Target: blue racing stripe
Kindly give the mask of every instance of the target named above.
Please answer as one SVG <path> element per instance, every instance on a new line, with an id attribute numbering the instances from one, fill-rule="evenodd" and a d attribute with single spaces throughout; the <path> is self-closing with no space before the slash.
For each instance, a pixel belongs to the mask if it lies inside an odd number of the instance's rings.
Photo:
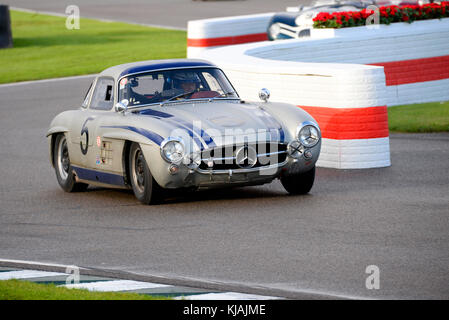
<path id="1" fill-rule="evenodd" d="M 260 119 L 266 124 L 269 129 L 268 130 L 271 134 L 275 132 L 279 139 L 279 142 L 284 142 L 285 136 L 285 134 L 282 127 L 276 119 L 270 114 L 266 111 L 265 110 L 261 110 L 263 114 L 263 116 L 259 116 L 259 120 Z"/>
<path id="2" fill-rule="evenodd" d="M 168 113 L 163 112 L 151 109 L 147 109 L 140 111 L 139 114 L 144 115 L 148 115 L 160 118 L 169 118 L 174 117 L 174 116 Z"/>
<path id="3" fill-rule="evenodd" d="M 199 138 L 194 134 L 194 132 L 187 127 L 181 124 L 180 122 L 173 119 L 168 119 L 166 120 L 172 124 L 172 125 L 176 126 L 176 128 L 185 130 L 194 141 L 198 147 L 202 150 L 204 149 L 203 144 Z"/>
<path id="4" fill-rule="evenodd" d="M 79 179 L 91 181 L 95 181 L 107 184 L 121 186 L 125 185 L 124 178 L 123 176 L 116 174 L 108 173 L 89 169 L 73 166 L 72 167 Z"/>
<path id="5" fill-rule="evenodd" d="M 170 123 L 178 128 L 186 130 L 189 135 L 194 141 L 201 150 L 205 149 L 203 145 L 207 147 L 214 147 L 215 145 L 213 140 L 205 131 L 200 128 L 195 127 L 191 124 L 184 120 L 167 113 L 149 109 L 138 112 L 142 115 L 150 116 L 156 119 L 163 120 Z"/>
<path id="6" fill-rule="evenodd" d="M 125 69 L 121 72 L 120 77 L 125 76 L 130 74 L 150 72 L 155 70 L 170 69 L 186 68 L 197 67 L 199 68 L 204 67 L 216 67 L 216 66 L 206 61 L 191 60 L 191 61 L 187 60 L 173 59 L 174 60 L 169 60 L 157 62 L 150 61 L 146 64 L 142 63 L 138 65 L 132 65 Z"/>
<path id="7" fill-rule="evenodd" d="M 142 128 L 138 128 L 130 126 L 102 126 L 102 128 L 116 128 L 128 130 L 135 132 L 144 136 L 152 141 L 158 145 L 160 145 L 164 139 L 164 138 L 156 133 Z"/>
<path id="8" fill-rule="evenodd" d="M 188 123 L 188 122 L 178 118 L 175 118 L 174 120 L 179 122 L 190 129 L 190 130 L 194 132 L 199 136 L 201 137 L 201 138 L 208 147 L 215 147 L 216 145 L 212 138 L 202 129 L 193 125 L 193 124 Z"/>

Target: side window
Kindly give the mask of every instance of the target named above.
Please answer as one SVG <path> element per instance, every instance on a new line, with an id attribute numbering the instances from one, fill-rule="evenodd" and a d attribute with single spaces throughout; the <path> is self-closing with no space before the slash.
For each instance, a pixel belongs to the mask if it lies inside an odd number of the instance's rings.
<path id="1" fill-rule="evenodd" d="M 207 72 L 203 72 L 202 74 L 206 81 L 211 91 L 215 91 L 221 94 L 223 94 L 223 92 L 222 88 L 215 77 L 209 73 Z"/>
<path id="2" fill-rule="evenodd" d="M 93 82 L 92 82 L 89 87 L 89 88 L 86 93 L 82 105 L 83 108 L 87 108 L 89 101 L 90 98 L 92 94 L 92 91 L 93 87 L 92 89 Z"/>
<path id="3" fill-rule="evenodd" d="M 131 77 L 127 79 L 122 80 L 120 84 L 120 88 L 122 88 L 122 83 L 128 83 L 129 101 L 130 105 L 134 105 L 144 103 L 146 99 L 150 99 L 154 97 L 158 94 L 162 92 L 164 88 L 164 79 L 163 74 L 154 74 L 151 76 L 135 77 Z"/>
<path id="4" fill-rule="evenodd" d="M 114 83 L 112 79 L 106 78 L 100 78 L 97 82 L 90 105 L 90 109 L 103 110 L 110 110 L 113 106 L 113 87 Z"/>
<path id="5" fill-rule="evenodd" d="M 164 78 L 162 74 L 158 74 L 151 76 L 130 78 L 129 80 L 134 92 L 141 95 L 153 95 L 157 92 L 163 92 Z"/>

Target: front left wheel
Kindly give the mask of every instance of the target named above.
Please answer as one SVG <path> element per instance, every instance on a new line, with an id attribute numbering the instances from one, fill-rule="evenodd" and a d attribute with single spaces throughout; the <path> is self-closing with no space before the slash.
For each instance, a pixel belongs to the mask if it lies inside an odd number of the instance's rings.
<path id="1" fill-rule="evenodd" d="M 315 165 L 313 168 L 306 172 L 296 174 L 292 174 L 287 176 L 281 176 L 281 182 L 284 187 L 288 193 L 294 195 L 307 194 L 311 190 L 314 183 L 315 177 Z"/>
<path id="2" fill-rule="evenodd" d="M 160 203 L 161 199 L 162 199 L 161 188 L 154 179 L 150 171 L 145 158 L 139 144 L 133 143 L 130 148 L 129 157 L 129 171 L 131 183 L 134 193 L 137 199 L 144 204 L 155 204 Z"/>
<path id="3" fill-rule="evenodd" d="M 75 177 L 72 170 L 70 163 L 70 159 L 68 149 L 67 139 L 64 134 L 58 134 L 55 139 L 53 154 L 53 160 L 56 176 L 59 184 L 64 191 L 69 192 L 75 192 L 84 191 L 88 188 L 88 184 L 82 183 L 76 183 Z"/>

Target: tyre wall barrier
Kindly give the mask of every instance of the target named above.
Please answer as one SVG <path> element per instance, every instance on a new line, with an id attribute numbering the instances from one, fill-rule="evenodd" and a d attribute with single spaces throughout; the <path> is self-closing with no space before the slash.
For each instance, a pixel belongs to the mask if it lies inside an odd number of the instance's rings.
<path id="1" fill-rule="evenodd" d="M 321 154 L 317 166 L 345 169 L 383 167 L 390 165 L 390 156 L 386 96 L 385 76 L 382 67 L 350 64 L 336 64 L 308 63 L 268 60 L 243 54 L 234 49 L 241 46 L 229 46 L 205 52 L 203 57 L 215 63 L 223 69 L 242 98 L 250 100 L 257 100 L 259 90 L 263 87 L 267 87 L 271 92 L 270 101 L 291 103 L 299 106 L 311 114 L 320 126 L 323 138 Z M 325 87 L 326 93 L 322 94 Z"/>
<path id="2" fill-rule="evenodd" d="M 187 55 L 194 55 L 207 49 L 222 46 L 269 40 L 266 33 L 269 20 L 275 13 L 258 14 L 219 18 L 196 20 L 188 22 L 187 41 Z"/>
<path id="3" fill-rule="evenodd" d="M 415 21 L 411 24 L 405 23 L 396 23 L 389 25 L 380 25 L 375 29 L 363 27 L 336 29 L 313 29 L 311 33 L 311 39 L 304 41 L 298 40 L 278 41 L 270 43 L 263 48 L 248 51 L 247 54 L 262 58 L 286 61 L 348 63 L 365 64 L 383 66 L 385 71 L 388 97 L 387 106 L 449 100 L 449 18 L 438 20 Z"/>
<path id="4" fill-rule="evenodd" d="M 318 122 L 322 130 L 323 138 L 322 153 L 318 162 L 319 166 L 339 168 L 368 168 L 390 166 L 387 106 L 412 103 L 449 100 L 449 19 L 416 21 L 411 24 L 400 23 L 387 26 L 381 25 L 376 28 L 359 27 L 355 28 L 313 30 L 311 38 L 261 42 L 214 48 L 195 52 L 190 50 L 188 57 L 205 58 L 223 68 L 241 96 L 249 100 L 257 100 L 259 88 L 266 87 L 271 91 L 271 100 L 295 104 L 309 112 Z"/>

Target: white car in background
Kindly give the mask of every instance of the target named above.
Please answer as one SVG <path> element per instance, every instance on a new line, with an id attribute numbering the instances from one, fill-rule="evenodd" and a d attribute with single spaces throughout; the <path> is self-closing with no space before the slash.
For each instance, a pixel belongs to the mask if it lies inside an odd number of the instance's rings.
<path id="1" fill-rule="evenodd" d="M 321 12 L 333 13 L 334 12 L 359 11 L 373 5 L 378 7 L 392 5 L 416 5 L 431 2 L 424 0 L 317 0 L 310 6 L 287 7 L 286 12 L 276 13 L 271 19 L 268 25 L 267 32 L 269 40 L 277 40 L 297 38 L 310 37 L 310 31 L 313 27 L 313 19 Z"/>

